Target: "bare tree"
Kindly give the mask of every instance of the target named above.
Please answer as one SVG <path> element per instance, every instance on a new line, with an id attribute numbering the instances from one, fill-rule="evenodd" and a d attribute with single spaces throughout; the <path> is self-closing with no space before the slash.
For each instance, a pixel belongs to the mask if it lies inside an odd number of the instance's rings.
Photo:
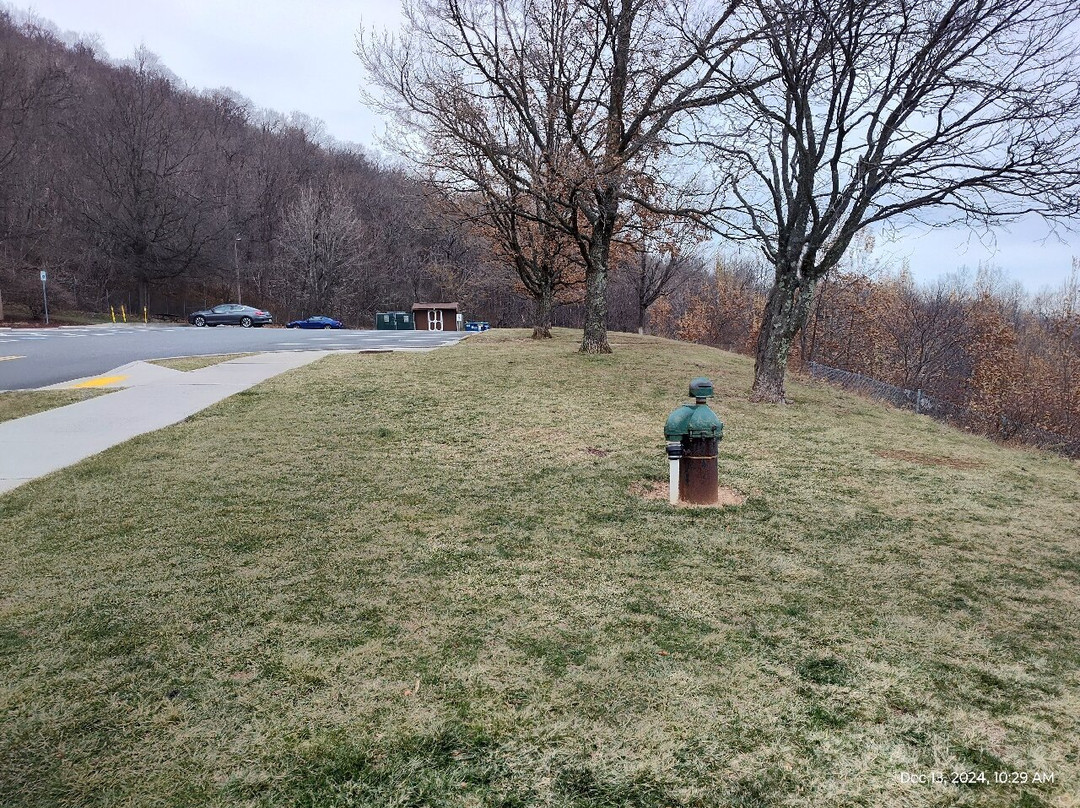
<path id="1" fill-rule="evenodd" d="M 55 116 L 71 98 L 71 77 L 64 65 L 44 48 L 30 49 L 23 40 L 28 35 L 48 39 L 47 35 L 37 30 L 24 31 L 15 26 L 6 12 L 0 10 L 0 177 L 14 163 L 22 158 L 35 136 L 40 136 L 47 120 Z"/>
<path id="2" fill-rule="evenodd" d="M 412 157 L 459 191 L 483 191 L 486 183 L 503 186 L 497 195 L 504 199 L 532 198 L 514 214 L 534 218 L 544 227 L 561 230 L 571 238 L 585 267 L 586 315 L 581 351 L 608 353 L 605 295 L 614 239 L 648 180 L 660 184 L 668 135 L 690 112 L 728 98 L 732 92 L 731 59 L 747 38 L 735 13 L 742 0 L 719 3 L 659 0 L 422 0 L 406 7 L 402 36 L 360 37 L 357 49 L 380 96 L 370 101 L 395 115 L 400 138 Z"/>
<path id="3" fill-rule="evenodd" d="M 895 308 L 884 329 L 892 341 L 891 352 L 892 377 L 899 386 L 910 389 L 928 389 L 933 385 L 942 388 L 952 365 L 970 341 L 970 324 L 967 318 L 966 301 L 952 293 L 942 281 L 929 288 L 917 288 L 908 276 L 904 276 L 897 291 Z"/>
<path id="4" fill-rule="evenodd" d="M 349 273 L 357 268 L 362 251 L 362 234 L 360 222 L 352 205 L 340 187 L 328 182 L 317 188 L 306 187 L 284 213 L 279 241 L 284 261 L 291 272 L 294 288 L 298 289 L 297 298 L 302 301 L 309 313 L 330 310 L 334 295 Z"/>
<path id="5" fill-rule="evenodd" d="M 485 208 L 486 218 L 491 224 L 492 241 L 514 269 L 521 286 L 534 302 L 534 323 L 532 337 L 536 339 L 550 338 L 554 313 L 561 295 L 571 291 L 581 283 L 580 261 L 576 250 L 564 232 L 551 226 L 541 218 L 532 218 L 519 207 L 528 201 L 511 199 L 505 204 L 487 204 Z"/>
<path id="6" fill-rule="evenodd" d="M 56 130 L 56 119 L 69 112 L 74 93 L 70 71 L 59 56 L 60 46 L 49 33 L 37 27 L 17 26 L 6 11 L 0 10 L 0 285 L 24 299 L 33 310 L 40 293 L 35 284 L 40 270 L 55 262 L 58 247 L 62 241 L 56 210 L 58 177 L 63 161 L 51 132 Z"/>
<path id="7" fill-rule="evenodd" d="M 216 195 L 199 168 L 207 129 L 193 123 L 200 108 L 193 97 L 177 92 L 168 77 L 155 71 L 156 58 L 141 50 L 132 65 L 109 76 L 95 106 L 84 111 L 87 117 L 79 122 L 85 135 L 79 141 L 87 170 L 76 192 L 76 202 L 86 228 L 112 262 L 118 263 L 122 274 L 130 276 L 138 288 L 140 306 L 149 306 L 150 285 L 182 275 L 206 258 L 208 247 L 226 226 L 220 214 L 224 200 Z"/>
<path id="8" fill-rule="evenodd" d="M 690 278 L 693 270 L 700 272 L 703 268 L 703 262 L 699 255 L 670 252 L 659 254 L 642 251 L 628 268 L 632 275 L 636 294 L 637 312 L 637 332 L 643 335 L 649 308 L 659 299 L 676 291 Z"/>
<path id="9" fill-rule="evenodd" d="M 648 207 L 639 208 L 633 220 L 625 225 L 623 238 L 630 254 L 621 262 L 620 271 L 626 274 L 634 290 L 636 309 L 636 326 L 638 334 L 643 334 L 649 309 L 657 300 L 676 291 L 693 275 L 704 271 L 705 263 L 695 250 L 702 239 L 702 232 L 693 219 L 677 219 L 655 213 L 656 209 L 664 206 L 650 203 Z"/>
<path id="10" fill-rule="evenodd" d="M 762 44 L 744 52 L 774 79 L 744 92 L 726 111 L 724 136 L 714 139 L 714 158 L 725 196 L 714 212 L 717 228 L 728 236 L 757 244 L 775 270 L 757 346 L 753 400 L 783 402 L 785 371 L 791 343 L 806 321 L 818 282 L 843 256 L 854 235 L 870 225 L 916 219 L 938 225 L 966 223 L 987 225 L 1035 212 L 1051 219 L 1077 213 L 1079 87 L 1073 26 L 1080 10 L 1078 0 L 754 0 L 751 10 L 767 28 Z"/>

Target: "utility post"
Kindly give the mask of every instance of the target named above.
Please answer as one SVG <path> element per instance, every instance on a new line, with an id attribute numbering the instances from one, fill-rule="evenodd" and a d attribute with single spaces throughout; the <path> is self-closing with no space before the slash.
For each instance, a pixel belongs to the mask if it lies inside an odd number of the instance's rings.
<path id="1" fill-rule="evenodd" d="M 235 237 L 234 242 L 234 259 L 236 271 L 237 294 L 236 301 L 238 304 L 242 303 L 241 296 L 241 283 L 239 262 L 238 255 L 238 245 L 242 238 L 242 235 L 238 233 Z"/>

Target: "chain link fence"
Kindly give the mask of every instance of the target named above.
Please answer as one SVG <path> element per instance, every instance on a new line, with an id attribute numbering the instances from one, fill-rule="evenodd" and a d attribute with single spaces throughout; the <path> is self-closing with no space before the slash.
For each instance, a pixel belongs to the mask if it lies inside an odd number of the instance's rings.
<path id="1" fill-rule="evenodd" d="M 886 401 L 901 409 L 906 409 L 966 428 L 1054 451 L 1073 458 L 1080 458 L 1080 441 L 1028 424 L 1020 423 L 1002 416 L 997 418 L 945 401 L 929 396 L 921 390 L 908 390 L 859 374 L 830 367 L 809 361 L 808 366 L 811 378 L 820 379 L 852 391 Z"/>

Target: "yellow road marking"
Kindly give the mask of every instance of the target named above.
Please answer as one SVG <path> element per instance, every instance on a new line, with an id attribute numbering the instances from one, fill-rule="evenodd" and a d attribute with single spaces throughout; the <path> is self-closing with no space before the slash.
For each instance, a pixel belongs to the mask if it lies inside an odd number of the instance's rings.
<path id="1" fill-rule="evenodd" d="M 0 356 L 0 361 L 15 360 L 25 358 L 25 356 L 12 355 L 10 356 Z"/>
<path id="2" fill-rule="evenodd" d="M 121 381 L 129 377 L 126 375 L 118 375 L 116 376 L 110 376 L 93 378 L 73 385 L 74 388 L 82 388 L 99 387 L 104 386 Z"/>

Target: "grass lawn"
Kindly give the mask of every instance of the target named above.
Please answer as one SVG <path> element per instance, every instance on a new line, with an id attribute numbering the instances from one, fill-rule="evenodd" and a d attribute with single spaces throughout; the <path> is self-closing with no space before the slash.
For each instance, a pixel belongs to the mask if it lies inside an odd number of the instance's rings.
<path id="1" fill-rule="evenodd" d="M 613 334 L 613 356 L 579 356 L 574 332 L 537 345 L 520 332 L 495 331 L 429 354 L 336 355 L 259 385 L 189 419 L 0 497 L 0 804 L 7 806 L 746 806 L 1077 806 L 1080 789 L 1080 480 L 1077 465 L 1052 455 L 1008 448 L 826 387 L 791 384 L 792 407 L 748 405 L 752 362 L 709 348 Z M 726 436 L 721 446 L 721 483 L 747 495 L 746 504 L 728 510 L 676 508 L 631 493 L 668 474 L 661 427 L 694 375 L 711 375 Z M 952 772 L 985 772 L 989 785 L 953 783 Z M 943 771 L 942 785 L 901 782 Z M 1027 783 L 992 783 L 997 771 Z"/>
<path id="2" fill-rule="evenodd" d="M 249 353 L 234 353 L 221 355 L 181 357 L 177 358 L 157 360 L 151 360 L 150 364 L 158 365 L 164 367 L 185 372 L 196 370 L 235 359 L 253 355 Z"/>
<path id="3" fill-rule="evenodd" d="M 55 390 L 43 391 L 39 390 L 0 392 L 0 422 L 20 418 L 40 412 L 74 403 L 109 392 L 108 390 L 95 389 L 93 390 Z M 0 534 L 4 530 L 0 526 Z"/>

